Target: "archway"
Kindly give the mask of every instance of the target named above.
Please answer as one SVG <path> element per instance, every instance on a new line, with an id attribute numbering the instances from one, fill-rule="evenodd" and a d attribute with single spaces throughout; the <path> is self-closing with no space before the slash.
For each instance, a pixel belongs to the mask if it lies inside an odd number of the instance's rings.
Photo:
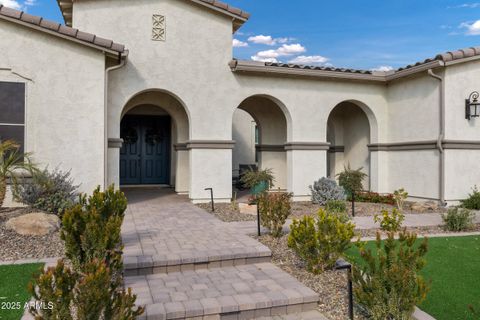
<path id="1" fill-rule="evenodd" d="M 371 187 L 371 182 L 372 170 L 370 154 L 368 146 L 372 141 L 373 135 L 375 131 L 374 125 L 371 118 L 373 115 L 369 109 L 363 104 L 352 101 L 346 101 L 340 103 L 334 107 L 329 116 L 327 124 L 327 140 L 330 144 L 330 148 L 327 157 L 327 172 L 330 178 L 335 178 L 337 174 L 341 172 L 346 165 L 350 165 L 352 169 L 362 168 L 362 171 L 367 174 L 369 178 L 365 180 L 364 187 L 368 191 Z"/>
<path id="2" fill-rule="evenodd" d="M 189 194 L 189 154 L 185 144 L 189 139 L 189 118 L 183 103 L 173 94 L 159 90 L 148 90 L 140 93 L 131 98 L 124 108 L 121 117 L 120 136 L 123 140 L 123 144 L 120 150 L 119 176 L 121 185 L 167 185 L 175 187 L 176 193 Z"/>
<path id="3" fill-rule="evenodd" d="M 261 169 L 272 169 L 275 179 L 274 189 L 287 190 L 287 158 L 285 149 L 285 145 L 287 141 L 288 127 L 288 115 L 285 114 L 284 107 L 279 101 L 274 98 L 263 95 L 254 95 L 244 100 L 238 107 L 234 113 L 232 136 L 236 143 L 233 152 L 233 174 L 234 180 L 239 174 L 241 169 L 250 166 L 255 166 Z"/>

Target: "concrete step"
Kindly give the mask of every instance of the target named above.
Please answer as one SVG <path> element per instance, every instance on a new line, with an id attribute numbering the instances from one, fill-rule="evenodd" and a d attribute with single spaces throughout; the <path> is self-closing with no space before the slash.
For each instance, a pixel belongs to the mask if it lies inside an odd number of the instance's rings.
<path id="1" fill-rule="evenodd" d="M 291 314 L 285 315 L 273 316 L 257 318 L 256 320 L 328 320 L 327 318 L 318 311 L 317 310 L 313 310 L 311 311 L 306 312 Z"/>
<path id="2" fill-rule="evenodd" d="M 173 319 L 250 319 L 279 316 L 290 314 L 299 314 L 313 310 L 317 307 L 319 298 L 317 293 L 306 287 L 294 278 L 269 262 L 247 265 L 199 270 L 125 277 L 125 286 L 132 288 L 137 297 L 137 305 L 146 305 L 146 312 L 142 317 L 149 320 L 154 319 L 168 320 Z"/>

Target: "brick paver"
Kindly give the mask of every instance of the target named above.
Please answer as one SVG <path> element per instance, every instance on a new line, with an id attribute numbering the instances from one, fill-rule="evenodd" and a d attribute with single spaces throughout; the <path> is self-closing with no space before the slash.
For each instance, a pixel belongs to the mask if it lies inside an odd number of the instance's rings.
<path id="1" fill-rule="evenodd" d="M 124 264 L 128 275 L 168 272 L 175 272 L 183 270 L 211 267 L 230 266 L 269 261 L 272 253 L 267 247 L 190 203 L 187 198 L 174 195 L 167 189 L 153 188 L 151 189 L 127 189 L 125 193 L 129 199 L 129 204 L 122 229 L 122 237 L 124 245 Z"/>

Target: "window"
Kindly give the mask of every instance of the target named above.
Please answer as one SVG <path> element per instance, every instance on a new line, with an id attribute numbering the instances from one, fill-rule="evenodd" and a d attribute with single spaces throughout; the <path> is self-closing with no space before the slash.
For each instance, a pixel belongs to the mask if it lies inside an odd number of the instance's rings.
<path id="1" fill-rule="evenodd" d="M 0 141 L 9 139 L 13 140 L 21 145 L 21 152 L 24 152 L 25 128 L 25 83 L 4 82 L 0 82 Z"/>

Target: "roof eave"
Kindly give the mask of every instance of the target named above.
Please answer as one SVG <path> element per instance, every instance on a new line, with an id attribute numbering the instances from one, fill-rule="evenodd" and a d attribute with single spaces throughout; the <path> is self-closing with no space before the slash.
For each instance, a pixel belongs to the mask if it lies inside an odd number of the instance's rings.
<path id="1" fill-rule="evenodd" d="M 121 53 L 117 51 L 113 50 L 87 42 L 71 37 L 63 35 L 60 33 L 25 22 L 17 19 L 2 15 L 0 15 L 0 19 L 14 23 L 32 29 L 63 39 L 89 47 L 94 49 L 99 50 L 108 55 L 112 57 L 118 57 Z"/>
<path id="2" fill-rule="evenodd" d="M 341 80 L 348 80 L 370 82 L 385 83 L 387 78 L 383 75 L 363 74 L 359 73 L 331 71 L 302 69 L 267 66 L 262 62 L 238 60 L 233 60 L 230 64 L 231 69 L 233 72 L 246 73 L 267 74 L 281 76 L 303 77 L 324 79 Z"/>

